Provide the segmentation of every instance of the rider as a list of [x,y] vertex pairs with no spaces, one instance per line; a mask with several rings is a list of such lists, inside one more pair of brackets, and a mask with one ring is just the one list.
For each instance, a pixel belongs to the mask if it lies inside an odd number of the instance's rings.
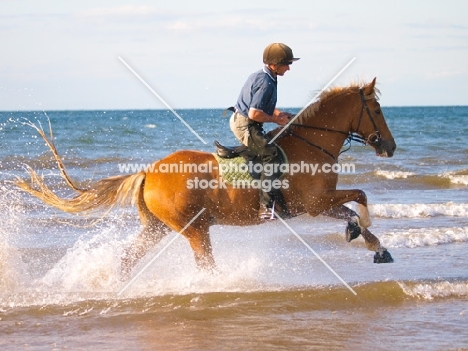
[[[250,75],[242,88],[235,107],[235,111],[230,120],[230,127],[237,139],[249,149],[260,157],[264,170],[266,164],[281,163],[278,147],[274,144],[269,144],[269,140],[263,130],[263,123],[270,122],[280,125],[287,124],[292,115],[276,109],[277,95],[277,77],[282,76],[290,69],[290,65],[300,58],[294,58],[291,48],[282,43],[272,43],[264,49],[263,58],[264,68]],[[274,181],[277,175],[267,175],[262,170],[261,181],[259,218],[264,219],[274,219],[273,214],[275,199],[282,195],[279,190],[273,189],[266,192],[263,186],[265,180]]]

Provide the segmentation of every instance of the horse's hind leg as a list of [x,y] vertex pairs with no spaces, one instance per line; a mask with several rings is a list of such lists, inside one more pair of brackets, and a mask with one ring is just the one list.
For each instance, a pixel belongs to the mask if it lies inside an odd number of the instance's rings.
[[209,233],[205,233],[197,237],[191,237],[189,240],[191,247],[194,252],[195,260],[198,268],[203,270],[212,271],[215,269],[215,264],[212,252],[212,248]]
[[202,270],[212,271],[216,268],[214,258],[213,258],[211,242],[208,227],[204,228],[189,227],[183,235],[188,239],[190,245],[193,251],[196,263],[198,268]]
[[121,279],[126,280],[130,275],[131,271],[138,261],[143,257],[166,235],[172,231],[169,228],[155,217],[153,217],[145,224],[143,230],[130,246],[125,249],[121,261]]
[[153,214],[146,205],[143,194],[144,192],[144,187],[146,182],[144,182],[140,188],[137,204],[139,215],[143,226],[143,230],[130,246],[124,250],[121,260],[121,279],[124,280],[128,279],[133,268],[141,258],[147,254],[162,238],[171,232],[171,229]]

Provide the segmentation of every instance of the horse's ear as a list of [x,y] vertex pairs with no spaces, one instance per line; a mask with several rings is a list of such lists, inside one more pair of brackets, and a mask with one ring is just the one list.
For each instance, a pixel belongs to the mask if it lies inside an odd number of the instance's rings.
[[364,90],[364,95],[370,95],[374,93],[374,89],[376,81],[376,76],[369,84],[365,86],[363,90]]

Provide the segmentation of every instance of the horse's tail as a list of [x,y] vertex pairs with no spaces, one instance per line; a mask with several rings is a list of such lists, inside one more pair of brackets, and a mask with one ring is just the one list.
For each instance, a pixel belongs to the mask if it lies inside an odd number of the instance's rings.
[[29,173],[31,177],[31,185],[21,179],[17,179],[16,184],[25,191],[46,203],[68,213],[80,213],[87,214],[100,212],[104,211],[108,212],[117,205],[124,206],[128,204],[137,205],[140,211],[143,203],[143,186],[146,175],[144,172],[128,175],[116,176],[103,179],[91,185],[89,189],[80,191],[79,195],[69,199],[59,197],[47,186],[42,178],[33,169],[29,168]]
[[143,199],[144,181],[147,175],[143,172],[131,175],[116,176],[103,179],[95,183],[88,189],[84,189],[78,188],[68,175],[62,160],[56,149],[51,126],[49,122],[50,137],[47,137],[42,127],[28,121],[23,124],[31,126],[40,134],[53,153],[62,177],[64,178],[69,187],[79,194],[73,198],[69,199],[60,198],[46,185],[43,179],[32,168],[28,167],[28,171],[31,178],[31,183],[29,184],[22,179],[18,178],[15,184],[25,191],[46,203],[68,213],[80,213],[87,214],[100,212],[104,211],[108,212],[117,205],[123,206],[128,204],[137,205],[143,222],[152,216]]

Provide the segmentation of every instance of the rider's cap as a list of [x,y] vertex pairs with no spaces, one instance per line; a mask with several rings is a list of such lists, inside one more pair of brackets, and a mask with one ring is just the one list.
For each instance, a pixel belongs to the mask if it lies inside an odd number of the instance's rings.
[[290,47],[282,43],[272,43],[265,48],[263,55],[263,62],[266,64],[272,64],[287,65],[291,64],[295,61],[299,60],[299,58],[295,58]]

